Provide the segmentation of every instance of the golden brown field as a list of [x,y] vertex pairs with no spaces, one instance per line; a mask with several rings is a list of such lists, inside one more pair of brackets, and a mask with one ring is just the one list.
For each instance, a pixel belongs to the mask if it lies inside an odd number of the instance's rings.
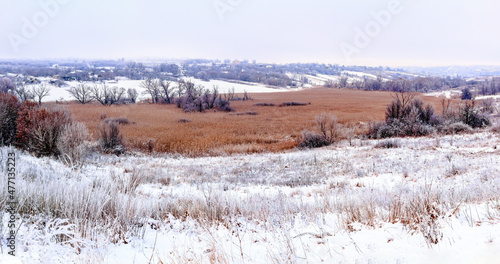
[[[155,151],[162,152],[179,153],[192,156],[207,155],[216,155],[227,153],[275,152],[294,148],[297,144],[297,140],[303,130],[315,130],[315,116],[322,113],[332,114],[336,115],[341,123],[347,123],[357,126],[359,131],[365,129],[359,122],[383,120],[386,105],[392,101],[391,93],[341,89],[313,88],[308,90],[280,93],[252,94],[253,101],[232,101],[231,105],[236,111],[230,113],[209,111],[202,113],[186,113],[172,105],[156,105],[144,103],[132,105],[104,106],[93,104],[84,105],[73,103],[68,105],[68,109],[72,112],[76,120],[85,123],[93,135],[97,137],[98,128],[102,121],[100,116],[105,113],[108,118],[126,117],[132,124],[120,126],[128,148],[147,150],[148,142],[153,142]],[[280,103],[292,101],[310,103],[310,105],[300,106],[277,107]],[[256,103],[273,103],[277,106],[255,106]],[[424,98],[425,101],[437,104],[437,98]],[[237,113],[257,112],[257,115],[242,115]],[[187,123],[178,122],[181,118],[192,121]]]

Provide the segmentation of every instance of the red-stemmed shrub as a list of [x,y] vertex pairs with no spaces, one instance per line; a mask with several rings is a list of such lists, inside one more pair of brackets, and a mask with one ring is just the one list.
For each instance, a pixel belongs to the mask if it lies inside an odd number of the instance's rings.
[[62,109],[51,109],[40,107],[35,103],[31,102],[24,102],[19,113],[17,121],[17,132],[16,137],[18,146],[38,156],[58,156],[60,152],[57,146],[57,143],[65,125],[72,123],[71,115],[66,111]]

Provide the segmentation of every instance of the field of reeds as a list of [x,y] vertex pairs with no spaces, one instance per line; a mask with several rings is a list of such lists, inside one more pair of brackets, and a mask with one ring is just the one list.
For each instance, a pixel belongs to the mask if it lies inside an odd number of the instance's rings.
[[[295,148],[303,130],[315,130],[315,116],[325,113],[337,116],[339,122],[354,129],[358,133],[365,132],[368,122],[383,120],[386,106],[393,98],[390,92],[380,92],[340,89],[315,88],[306,90],[282,93],[251,94],[252,100],[242,101],[232,101],[231,106],[236,110],[228,113],[209,110],[203,113],[185,113],[174,105],[154,104],[143,103],[128,105],[105,106],[94,104],[80,104],[72,103],[67,106],[77,121],[82,121],[97,138],[99,125],[106,119],[122,118],[121,127],[127,148],[140,150],[183,154],[189,156],[217,155],[241,153],[277,152]],[[424,100],[437,105],[437,98],[424,97]]]

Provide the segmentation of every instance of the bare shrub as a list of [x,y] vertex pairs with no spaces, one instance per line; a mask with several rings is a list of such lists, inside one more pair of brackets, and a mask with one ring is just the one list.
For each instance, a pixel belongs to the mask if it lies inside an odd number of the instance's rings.
[[99,138],[99,142],[101,150],[105,153],[112,153],[116,155],[124,154],[125,148],[123,142],[123,137],[120,131],[119,124],[116,120],[115,122],[102,122],[99,132],[100,132]]
[[382,130],[380,129],[386,125],[386,123],[384,122],[370,122],[368,126],[368,131],[366,135],[368,138],[373,139],[382,138],[378,131]]
[[18,146],[38,156],[57,156],[61,153],[57,147],[57,143],[65,126],[72,123],[72,119],[70,113],[63,109],[51,108],[42,108],[31,102],[24,102],[21,107],[17,121],[17,132],[16,137]]
[[238,112],[233,114],[238,115],[240,116],[243,115],[258,115],[258,113],[253,111],[249,111],[245,112]]
[[342,126],[338,121],[336,116],[335,115],[331,115],[327,116],[327,115],[323,113],[324,114],[318,115],[315,117],[315,121],[318,128],[325,139],[332,143],[339,141],[340,137],[342,133]]
[[233,111],[234,109],[230,106],[230,102],[221,98],[220,98],[216,100],[215,105],[216,108],[222,111],[229,112]]
[[189,82],[179,82],[179,95],[181,95],[180,91],[184,91],[184,95],[180,96],[176,98],[175,102],[178,108],[182,108],[186,112],[203,112],[208,109],[217,109],[221,111],[229,112],[234,110],[230,105],[230,100],[225,96],[223,99],[218,92],[217,87],[214,87],[213,91],[211,92],[201,86],[195,86],[193,82],[187,81]]
[[330,145],[332,144],[330,140],[329,140],[322,134],[320,134],[308,131],[306,131],[302,133],[302,138],[299,144],[299,148],[317,148]]
[[350,146],[352,146],[352,142],[355,137],[356,139],[356,128],[351,124],[348,125],[343,127],[342,131],[341,133],[343,138],[344,138],[348,141]]
[[443,126],[439,128],[440,132],[450,135],[452,134],[471,133],[473,130],[469,125],[465,124],[462,122],[455,122],[455,123],[443,125]]
[[395,98],[386,108],[386,121],[383,123],[376,123],[370,124],[368,135],[369,138],[383,138],[394,137],[417,136],[425,136],[437,132],[437,128],[443,124],[444,120],[440,117],[434,114],[434,108],[430,105],[426,105],[419,99],[414,99],[414,94],[402,92],[404,93],[396,93],[392,96]]
[[279,107],[292,106],[302,106],[309,105],[310,103],[294,102],[284,102],[278,106],[281,106]]
[[15,96],[2,92],[0,92],[0,138],[1,136],[0,142],[0,146],[13,144],[15,142],[16,128],[16,121],[18,116],[18,112],[20,109],[20,104],[18,100]]
[[88,130],[84,124],[79,122],[73,122],[65,125],[61,134],[57,142],[57,146],[60,153],[60,158],[67,164],[73,166],[77,166],[81,165],[85,157],[89,152],[89,145],[88,147],[89,135]]
[[24,81],[18,81],[16,84],[14,91],[14,92],[21,102],[23,102],[34,98],[34,96],[31,91],[26,85]]
[[257,103],[253,105],[256,106],[264,106],[262,107],[271,106],[275,106],[275,104],[273,103]]
[[253,98],[249,95],[247,91],[245,90],[243,95],[243,99],[242,100],[244,101],[249,100],[253,100]]
[[323,85],[328,88],[332,88],[337,84],[332,80],[326,80]]
[[142,146],[142,148],[147,150],[150,155],[154,150],[155,146],[156,145],[154,140],[152,139],[148,139],[148,141],[143,143]]
[[480,111],[483,113],[492,114],[495,112],[495,107],[494,100],[490,98],[488,99],[484,99],[486,100],[481,101]]

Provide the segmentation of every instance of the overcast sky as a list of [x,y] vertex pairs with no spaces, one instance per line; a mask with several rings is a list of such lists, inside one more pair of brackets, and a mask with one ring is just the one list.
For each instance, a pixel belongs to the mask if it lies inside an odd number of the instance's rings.
[[110,0],[0,0],[0,58],[81,58],[104,59],[127,58],[132,59],[157,58],[247,59],[262,62],[312,62],[344,64],[401,66],[408,65],[500,65],[500,1],[490,0],[463,1],[459,0],[283,0],[165,0],[161,1],[145,0],[138,1]]

